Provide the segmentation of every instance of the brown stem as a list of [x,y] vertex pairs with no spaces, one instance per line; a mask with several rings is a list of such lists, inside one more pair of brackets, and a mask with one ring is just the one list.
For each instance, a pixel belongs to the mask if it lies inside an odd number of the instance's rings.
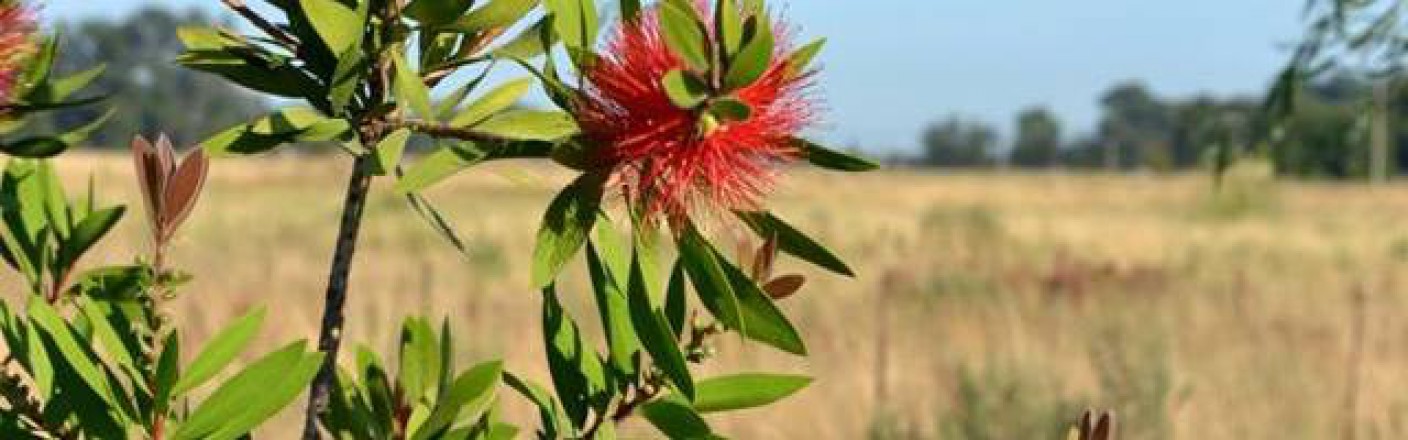
[[[327,286],[319,340],[319,349],[324,355],[323,362],[310,388],[308,405],[305,414],[303,440],[316,440],[320,438],[317,419],[327,410],[336,381],[336,365],[344,328],[344,311],[350,274],[375,163],[372,155],[363,154],[356,157],[347,186],[340,224]],[[377,61],[368,83],[369,109],[386,100],[391,70],[391,58],[381,55]],[[370,111],[358,116],[359,134],[363,145],[377,145],[386,134],[383,116]],[[400,22],[402,0],[389,0],[384,10],[380,11],[383,35],[394,35],[395,28]],[[395,116],[397,112],[393,109],[388,115]]]
[[580,438],[586,440],[592,439],[605,423],[620,423],[634,414],[635,409],[657,396],[662,388],[656,382],[660,381],[658,376],[651,374],[645,378],[645,383],[632,387],[636,394],[623,399],[616,409],[608,414],[601,414],[593,420],[592,424],[585,430]]
[[222,4],[271,37],[284,44],[291,49],[299,46],[299,41],[249,8],[242,0],[221,0]]
[[505,140],[502,138],[477,132],[467,129],[454,127],[447,124],[420,120],[393,119],[387,122],[387,126],[393,129],[400,128],[407,128],[433,137],[448,138],[470,141],[485,142],[492,142]]
[[[147,354],[147,364],[153,366],[158,365],[160,354],[167,348],[162,346],[165,340],[160,334],[162,330],[162,309],[161,305],[168,291],[164,284],[165,266],[166,242],[158,236],[153,239],[152,269],[155,273],[158,281],[151,292],[150,302],[150,310],[148,314],[148,333],[152,339],[148,345],[150,349]],[[164,436],[167,405],[157,405],[153,415],[150,435],[152,440],[162,440]],[[157,378],[154,370],[148,371],[147,384],[149,390],[158,390]]]
[[306,413],[303,438],[308,440],[321,438],[318,429],[318,416],[327,409],[335,380],[336,361],[343,333],[344,311],[348,288],[348,282],[372,175],[372,156],[363,155],[356,158],[348,185],[336,244],[329,275],[319,341],[319,350],[324,353],[323,363],[311,386],[309,402]]

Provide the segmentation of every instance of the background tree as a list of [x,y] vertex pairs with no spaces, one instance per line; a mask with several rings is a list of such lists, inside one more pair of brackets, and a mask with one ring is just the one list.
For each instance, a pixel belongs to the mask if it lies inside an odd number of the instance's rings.
[[1398,93],[1401,76],[1408,58],[1408,45],[1403,44],[1408,33],[1408,19],[1401,14],[1408,2],[1403,0],[1307,0],[1305,9],[1308,20],[1308,28],[1289,65],[1277,82],[1269,101],[1282,103],[1287,108],[1294,107],[1297,82],[1313,81],[1322,75],[1350,76],[1367,83],[1368,87],[1358,89],[1357,99],[1363,103],[1359,109],[1366,135],[1359,140],[1368,146],[1367,165],[1370,180],[1382,181],[1392,174],[1393,139],[1391,122],[1395,117],[1392,101]]
[[1010,163],[1015,166],[1022,167],[1048,167],[1055,164],[1058,156],[1061,144],[1061,130],[1060,123],[1050,111],[1044,107],[1032,107],[1021,112],[1016,119],[1017,132],[1010,155]]
[[923,133],[922,142],[925,150],[924,163],[931,166],[954,167],[988,166],[992,164],[991,154],[996,145],[998,138],[997,131],[989,125],[979,121],[965,119],[959,116],[951,116],[942,122],[933,124]]
[[[178,144],[193,143],[216,131],[266,111],[269,104],[266,100],[218,78],[180,67],[172,62],[183,50],[177,35],[177,28],[213,22],[212,17],[195,9],[182,12],[153,6],[142,9],[119,21],[92,20],[62,25],[65,49],[60,55],[57,68],[65,72],[96,65],[107,65],[106,74],[95,80],[92,91],[110,96],[109,103],[122,110],[92,136],[92,145],[121,147],[135,133],[166,132]],[[66,110],[35,121],[37,127],[71,126],[74,121],[89,120],[102,114],[103,108],[86,107]]]
[[1167,107],[1161,102],[1140,82],[1131,81],[1115,85],[1102,96],[1100,101],[1104,114],[1100,123],[1100,131],[1105,152],[1105,166],[1112,169],[1145,166],[1164,168],[1170,167],[1169,137],[1170,113]]

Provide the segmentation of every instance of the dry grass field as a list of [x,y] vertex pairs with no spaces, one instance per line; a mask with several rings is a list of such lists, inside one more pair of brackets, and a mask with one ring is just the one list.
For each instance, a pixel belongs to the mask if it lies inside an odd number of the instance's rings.
[[[1121,417],[1124,439],[1408,438],[1408,278],[1408,185],[1371,186],[1304,182],[1235,182],[1228,195],[1214,198],[1203,176],[883,173],[842,177],[801,171],[792,174],[774,201],[775,211],[829,244],[858,269],[858,279],[844,279],[792,264],[809,277],[811,288],[783,303],[815,354],[803,360],[726,340],[712,369],[805,372],[818,381],[798,396],[773,407],[716,420],[720,431],[741,439],[1058,438],[1059,426],[1087,406],[1114,409]],[[471,252],[466,259],[434,235],[382,181],[369,209],[349,304],[349,337],[390,354],[400,317],[416,313],[452,320],[463,362],[503,356],[512,369],[543,379],[537,293],[527,286],[529,254],[540,211],[568,176],[521,163],[504,163],[469,172],[429,193],[467,238]],[[335,158],[220,159],[214,163],[209,190],[177,245],[175,262],[198,277],[174,307],[191,336],[204,339],[216,325],[262,303],[272,311],[259,348],[314,335],[346,164]],[[106,201],[135,202],[127,158],[77,155],[58,161],[75,183],[92,172]],[[138,208],[95,259],[123,261],[139,234]],[[580,273],[572,273],[564,288],[580,321],[594,325]],[[266,438],[291,438],[293,410],[264,432]],[[653,432],[637,428],[632,438],[653,438]]]

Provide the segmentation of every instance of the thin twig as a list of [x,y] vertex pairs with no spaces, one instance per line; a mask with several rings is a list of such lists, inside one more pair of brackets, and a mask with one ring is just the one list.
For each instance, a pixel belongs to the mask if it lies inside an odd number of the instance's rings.
[[246,5],[243,0],[221,0],[222,4],[271,37],[292,48],[297,47],[300,43],[297,39],[255,12]]
[[421,120],[393,119],[387,121],[388,126],[393,129],[406,128],[434,137],[447,138],[479,142],[496,142],[505,140],[503,138],[474,131],[464,128],[455,127],[448,124]]

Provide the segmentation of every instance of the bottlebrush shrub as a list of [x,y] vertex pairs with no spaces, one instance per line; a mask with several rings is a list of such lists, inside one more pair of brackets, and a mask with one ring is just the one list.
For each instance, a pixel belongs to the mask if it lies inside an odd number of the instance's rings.
[[[264,356],[215,386],[208,386],[246,347],[260,327],[265,312],[260,308],[221,330],[200,349],[191,362],[183,365],[180,332],[171,326],[163,306],[189,277],[165,266],[166,249],[177,228],[192,210],[202,188],[207,164],[199,151],[178,162],[165,137],[153,145],[139,137],[132,146],[140,184],[152,225],[151,254],[131,265],[99,267],[78,271],[78,259],[124,216],[122,206],[99,208],[90,182],[87,194],[76,202],[68,197],[47,160],[11,159],[0,182],[0,237],[4,238],[0,253],[11,268],[29,282],[32,295],[22,311],[0,303],[0,333],[8,350],[0,378],[0,438],[66,438],[239,439],[293,400],[312,378],[323,355],[306,351],[301,341]],[[199,389],[210,394],[201,401],[190,396]]]
[[[711,338],[727,331],[798,356],[807,354],[804,340],[774,301],[794,295],[804,284],[800,275],[771,276],[776,257],[783,252],[842,275],[854,274],[836,255],[765,208],[765,197],[775,176],[789,163],[805,160],[832,170],[861,171],[876,168],[873,163],[822,147],[797,136],[816,117],[808,88],[816,73],[809,65],[823,42],[792,47],[790,28],[774,21],[761,1],[717,1],[709,9],[688,1],[667,0],[644,10],[636,2],[622,2],[623,19],[598,54],[594,18],[588,10],[555,10],[555,23],[578,78],[576,86],[566,83],[551,57],[534,70],[555,103],[572,116],[580,132],[555,144],[551,158],[583,173],[551,201],[538,234],[532,280],[544,290],[543,329],[555,397],[526,384],[518,388],[541,409],[540,438],[614,438],[614,425],[639,413],[670,438],[704,438],[715,436],[702,414],[767,405],[802,389],[811,379],[792,375],[747,373],[696,380],[691,368],[712,355]],[[606,342],[603,351],[584,338],[575,320],[561,305],[555,281],[560,271],[583,249]],[[728,227],[732,223],[756,232],[763,247],[735,263],[706,238],[707,226]],[[631,225],[629,235],[615,233],[610,200],[620,201],[622,222]],[[419,166],[443,169],[433,156]]]
[[[792,29],[775,21],[761,0],[663,1],[644,9],[637,0],[620,1],[621,19],[603,46],[596,3],[583,0],[270,0],[270,14],[257,13],[239,0],[221,0],[262,35],[246,36],[215,28],[182,29],[182,64],[271,95],[303,102],[215,134],[203,146],[212,155],[263,153],[291,143],[334,143],[355,160],[332,260],[319,347],[328,356],[311,392],[303,438],[318,438],[322,430],[349,437],[490,438],[503,432],[484,403],[483,377],[499,377],[540,409],[542,438],[614,438],[614,424],[640,413],[672,438],[713,437],[701,414],[765,405],[794,393],[811,382],[804,376],[750,373],[696,380],[691,367],[711,357],[711,338],[727,331],[799,356],[807,353],[802,337],[773,301],[795,295],[805,283],[799,275],[772,276],[772,266],[783,253],[850,277],[853,271],[831,252],[766,209],[766,195],[785,166],[804,162],[839,171],[867,171],[876,165],[798,137],[817,117],[810,84],[817,78],[810,64],[824,43],[792,45]],[[448,330],[438,340],[420,320],[407,323],[395,381],[368,351],[338,380],[335,373],[350,269],[371,178],[394,175],[396,189],[449,242],[464,249],[448,222],[419,193],[474,165],[509,158],[549,159],[582,173],[548,205],[534,254],[532,282],[544,292],[542,323],[553,387],[549,389],[487,363],[456,376],[475,386],[469,392],[458,387],[444,348],[436,359],[433,340],[448,346]],[[587,340],[558,300],[557,274],[584,249],[606,341],[603,348]],[[732,262],[707,237],[710,229],[735,225],[756,231],[762,248]],[[485,78],[499,64],[518,65],[532,75],[487,88]],[[403,168],[402,152],[413,136],[434,141],[434,150]],[[537,84],[559,109],[537,110],[515,106]],[[616,220],[631,227],[626,235],[611,230]]]
[[74,98],[75,94],[86,87],[103,72],[104,66],[98,66],[67,76],[59,76],[54,70],[59,44],[59,37],[46,37],[38,34],[33,8],[17,0],[0,0],[0,152],[14,156],[34,158],[54,156],[85,140],[110,116],[111,112],[59,134],[37,134],[25,131],[27,117],[37,113],[95,104],[103,98],[96,96]]

